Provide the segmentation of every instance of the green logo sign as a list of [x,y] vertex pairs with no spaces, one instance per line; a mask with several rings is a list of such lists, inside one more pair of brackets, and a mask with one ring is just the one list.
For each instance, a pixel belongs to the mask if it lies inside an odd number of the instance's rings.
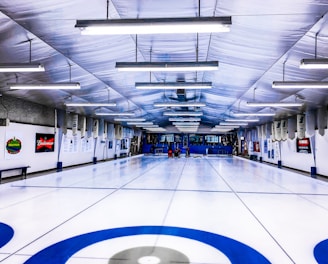
[[6,149],[9,154],[15,154],[19,153],[22,147],[22,144],[20,140],[15,138],[15,137],[13,138],[8,140],[6,144]]

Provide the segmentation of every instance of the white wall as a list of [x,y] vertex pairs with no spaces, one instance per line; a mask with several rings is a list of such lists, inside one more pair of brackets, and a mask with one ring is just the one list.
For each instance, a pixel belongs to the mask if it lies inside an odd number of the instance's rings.
[[[277,164],[279,159],[281,160],[282,166],[284,166],[303,171],[307,172],[311,172],[311,167],[317,167],[317,174],[323,175],[328,177],[328,129],[325,129],[325,135],[321,136],[316,129],[313,139],[314,139],[314,143],[312,140],[311,149],[312,153],[298,153],[296,150],[296,143],[297,133],[294,139],[288,139],[284,141],[276,141],[272,143],[272,147],[275,151],[274,159],[268,157],[268,153],[264,153],[264,138],[261,142],[261,153],[252,153],[262,158],[262,160],[273,164]],[[280,158],[278,152],[278,147],[280,147]],[[271,149],[270,147],[267,148]]]
[[[96,157],[98,161],[114,158],[115,153],[119,158],[122,153],[128,154],[130,149],[120,150],[120,140],[110,139],[113,141],[112,148],[109,150],[109,139],[104,139],[101,137],[95,138],[82,139],[80,131],[78,131],[76,136],[73,137],[72,130],[68,129],[67,134],[62,136],[61,142],[59,142],[59,130],[56,131],[55,140],[55,151],[53,152],[35,153],[35,137],[36,133],[44,133],[53,134],[55,131],[53,127],[49,127],[16,123],[10,123],[10,125],[6,127],[0,127],[0,169],[13,168],[21,166],[31,166],[27,171],[29,173],[52,169],[56,169],[58,161],[62,162],[62,166],[64,167],[86,163],[93,162],[93,157]],[[21,151],[17,154],[6,154],[6,145],[7,139],[13,137],[19,139],[22,143]],[[17,175],[18,172],[4,172],[3,177],[14,175]],[[128,139],[127,143],[128,149],[130,146],[130,139]],[[88,140],[89,145],[85,144]]]
[[316,131],[315,139],[316,157],[317,174],[328,176],[328,129],[325,130],[325,134],[326,135],[322,136]]
[[[39,171],[56,168],[57,162],[58,149],[58,145],[55,146],[55,152],[35,153],[35,133],[45,133],[54,134],[54,128],[48,127],[39,126],[22,124],[14,123],[10,123],[10,125],[6,127],[0,127],[0,169],[11,168],[21,166],[32,166],[27,171],[28,173],[31,172]],[[6,155],[6,139],[14,136],[22,141],[22,148],[19,154]],[[56,134],[55,142],[58,142],[58,137]]]

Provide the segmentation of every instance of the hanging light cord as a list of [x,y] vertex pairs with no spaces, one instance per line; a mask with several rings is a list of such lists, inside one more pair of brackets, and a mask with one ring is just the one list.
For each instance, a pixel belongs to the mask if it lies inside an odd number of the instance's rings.
[[108,21],[109,18],[109,0],[107,0],[107,10],[106,17]]

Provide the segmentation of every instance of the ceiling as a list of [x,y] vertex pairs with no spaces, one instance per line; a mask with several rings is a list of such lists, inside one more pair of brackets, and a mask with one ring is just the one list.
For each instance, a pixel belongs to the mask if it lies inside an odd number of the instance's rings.
[[[310,109],[315,109],[328,104],[328,90],[311,89],[281,90],[272,88],[272,81],[325,81],[328,76],[328,70],[305,70],[299,68],[300,60],[305,58],[328,57],[328,2],[324,0],[234,0],[206,0],[201,1],[183,0],[176,1],[170,0],[163,1],[143,0],[139,1],[123,0],[102,1],[64,0],[41,1],[29,0],[2,0],[0,4],[0,63],[29,62],[41,62],[47,71],[38,73],[0,73],[0,93],[6,95],[54,107],[83,115],[92,116],[98,111],[119,112],[129,111],[135,113],[135,117],[142,117],[163,127],[172,128],[167,116],[163,116],[163,112],[170,110],[164,107],[153,107],[154,103],[180,100],[176,90],[136,90],[135,82],[174,82],[178,80],[189,82],[212,82],[214,88],[206,90],[185,90],[183,100],[205,102],[206,106],[201,108],[203,113],[201,125],[204,129],[213,127],[231,116],[235,112],[255,112],[274,111],[277,118],[283,118]],[[222,33],[131,35],[120,35],[84,36],[75,25],[78,19],[106,19],[107,15],[111,19],[196,17],[231,16],[232,23],[230,32]],[[218,71],[202,72],[155,72],[118,72],[115,66],[115,62],[142,62],[151,60],[155,62],[186,61],[219,61]],[[8,86],[9,82],[31,83],[69,82],[80,82],[81,90],[10,90]],[[300,108],[250,108],[245,103],[250,101],[284,101],[289,102],[300,101],[305,104]],[[117,107],[67,107],[64,103],[71,102],[117,102]],[[269,122],[272,118],[262,117],[259,123]],[[114,117],[104,117],[108,121],[112,121]]]

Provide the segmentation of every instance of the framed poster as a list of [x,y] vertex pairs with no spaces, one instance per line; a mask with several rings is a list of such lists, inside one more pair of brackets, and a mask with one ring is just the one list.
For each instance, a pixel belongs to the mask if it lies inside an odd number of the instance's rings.
[[55,140],[55,136],[56,135],[52,134],[36,133],[35,144],[35,151],[36,153],[47,152],[54,152]]
[[10,127],[9,126],[6,132],[5,145],[5,158],[6,160],[11,159],[19,159],[24,151],[23,145],[24,147],[24,142],[26,142],[24,135],[21,131],[17,131],[17,129],[10,129]]
[[301,138],[303,139],[297,138],[296,143],[296,149],[298,153],[311,153],[311,149],[310,140],[309,138]]
[[260,146],[259,141],[255,141],[254,143],[253,141],[253,151],[256,152],[260,152]]

